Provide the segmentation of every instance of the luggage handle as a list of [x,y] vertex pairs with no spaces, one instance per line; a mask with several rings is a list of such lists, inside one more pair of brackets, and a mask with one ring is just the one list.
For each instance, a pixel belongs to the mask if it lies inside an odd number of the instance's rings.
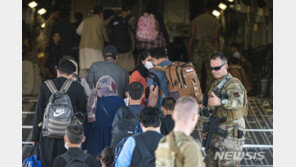
[[32,147],[32,148],[30,152],[29,158],[30,157],[32,156],[35,149],[36,148],[37,148],[37,152],[36,150],[38,156],[39,154],[40,156],[40,150],[38,146],[40,145],[36,144]]

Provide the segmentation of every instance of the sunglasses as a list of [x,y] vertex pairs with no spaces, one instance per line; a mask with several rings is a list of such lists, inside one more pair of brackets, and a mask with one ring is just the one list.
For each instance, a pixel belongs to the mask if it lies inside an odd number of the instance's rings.
[[216,71],[220,70],[226,63],[225,63],[221,65],[216,67],[210,67],[211,71],[215,70]]

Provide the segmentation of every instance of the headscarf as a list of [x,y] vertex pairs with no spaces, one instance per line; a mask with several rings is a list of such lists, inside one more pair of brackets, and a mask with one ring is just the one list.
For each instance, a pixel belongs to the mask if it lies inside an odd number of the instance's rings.
[[88,99],[87,108],[88,122],[90,123],[95,121],[95,118],[97,106],[97,99],[103,97],[114,96],[118,96],[116,85],[114,80],[109,76],[103,76],[97,81],[96,86],[91,92]]

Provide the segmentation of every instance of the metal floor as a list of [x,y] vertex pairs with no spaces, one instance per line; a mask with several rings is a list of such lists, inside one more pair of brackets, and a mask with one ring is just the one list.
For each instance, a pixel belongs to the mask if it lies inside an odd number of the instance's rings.
[[[249,97],[248,100],[249,109],[248,116],[246,120],[247,130],[246,135],[246,139],[244,147],[244,151],[254,152],[263,152],[265,158],[261,160],[247,159],[245,158],[241,163],[242,167],[273,167],[273,107],[272,98],[264,99],[266,98]],[[22,103],[22,150],[22,160],[28,157],[32,146],[32,142],[30,142],[34,113],[37,101],[37,97],[23,96]],[[199,136],[201,131],[197,129],[197,136]]]

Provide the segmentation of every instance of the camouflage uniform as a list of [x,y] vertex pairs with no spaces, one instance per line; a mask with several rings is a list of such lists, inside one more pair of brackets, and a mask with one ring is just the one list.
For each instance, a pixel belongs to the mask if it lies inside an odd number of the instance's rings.
[[213,83],[214,79],[213,77],[209,66],[210,62],[210,58],[215,52],[215,47],[213,43],[211,42],[206,42],[198,41],[200,42],[196,42],[193,46],[193,50],[192,55],[193,53],[192,61],[193,63],[196,67],[198,75],[198,77],[201,81],[201,71],[203,63],[205,65],[206,73],[206,87],[205,91],[208,91],[211,83]]
[[[229,98],[225,99],[225,104],[220,106],[217,111],[217,116],[220,118],[227,116],[227,121],[220,124],[218,127],[228,132],[226,139],[221,136],[214,134],[210,144],[219,148],[219,150],[214,150],[211,148],[207,149],[206,163],[208,167],[240,166],[240,162],[243,158],[241,154],[242,152],[244,141],[245,127],[244,112],[246,108],[246,91],[244,87],[238,79],[228,74],[230,78],[224,85],[221,90],[221,94],[227,94]],[[229,159],[220,159],[214,160],[216,152],[225,153],[230,151],[233,156]],[[210,89],[208,96],[211,97],[211,94],[214,88],[216,88],[220,81],[221,80],[215,80]],[[237,130],[242,131],[243,135],[240,139],[237,135]],[[211,110],[214,110],[214,107],[210,107]]]
[[204,158],[201,150],[201,146],[200,142],[196,142],[192,137],[187,135],[182,132],[178,132],[170,131],[172,132],[169,132],[174,134],[174,140],[175,144],[178,148],[183,157],[181,162],[178,156],[179,156],[176,152],[172,152],[168,141],[170,136],[169,137],[170,134],[161,139],[159,143],[158,147],[155,151],[155,156],[156,158],[155,163],[156,167],[173,167],[171,166],[178,167],[205,167]]
[[206,72],[206,92],[209,90],[211,82],[212,84],[214,80],[209,67],[210,62],[210,58],[215,52],[215,47],[213,43],[214,39],[214,31],[218,28],[219,24],[216,18],[215,18],[209,14],[204,13],[204,14],[199,15],[192,20],[192,24],[195,28],[194,39],[194,41],[192,49],[192,61],[195,66],[196,64],[199,79],[201,79],[201,70],[203,62],[205,64]]

